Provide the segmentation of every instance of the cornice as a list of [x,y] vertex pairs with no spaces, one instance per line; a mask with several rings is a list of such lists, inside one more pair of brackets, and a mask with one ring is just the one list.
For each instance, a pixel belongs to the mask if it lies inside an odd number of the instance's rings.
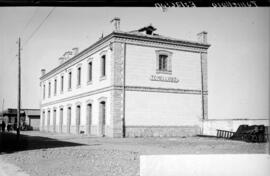
[[119,32],[121,33],[112,33],[115,34],[114,36],[123,40],[123,39],[130,40],[138,40],[144,42],[149,42],[160,43],[169,45],[173,45],[185,47],[196,48],[206,50],[211,46],[210,44],[206,44],[190,41],[181,40],[165,38],[157,37],[135,35],[133,34],[123,33]]

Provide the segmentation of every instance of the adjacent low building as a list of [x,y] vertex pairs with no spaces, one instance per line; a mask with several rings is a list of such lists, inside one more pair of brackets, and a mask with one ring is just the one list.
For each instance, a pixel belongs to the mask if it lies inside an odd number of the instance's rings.
[[151,25],[133,31],[125,32],[120,30],[120,19],[116,18],[112,20],[115,30],[105,37],[100,38],[97,42],[79,53],[77,47],[59,59],[59,66],[48,72],[42,69],[41,84],[41,112],[40,129],[46,131],[64,133],[84,134],[100,136],[121,137],[164,136],[188,136],[201,133],[203,119],[207,119],[208,114],[207,109],[208,100],[207,79],[207,53],[210,46],[207,42],[207,32],[198,33],[198,41],[181,40],[168,37],[155,33],[156,28]]
[[[20,112],[21,120],[21,125],[24,124],[26,129],[37,130],[39,130],[40,122],[40,109],[21,109],[21,114]],[[13,125],[17,123],[17,109],[13,108],[9,108],[5,110],[1,113],[2,118],[1,121],[4,120],[6,124]]]

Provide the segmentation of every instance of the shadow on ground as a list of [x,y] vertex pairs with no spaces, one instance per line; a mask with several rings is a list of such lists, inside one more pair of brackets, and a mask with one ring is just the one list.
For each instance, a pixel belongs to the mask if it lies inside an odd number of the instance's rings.
[[79,146],[84,145],[84,144],[62,141],[50,138],[37,136],[20,135],[19,140],[17,139],[17,135],[14,133],[10,133],[6,132],[4,133],[0,133],[0,154],[7,153],[11,153],[15,152],[28,150],[43,149],[51,148],[64,147]]

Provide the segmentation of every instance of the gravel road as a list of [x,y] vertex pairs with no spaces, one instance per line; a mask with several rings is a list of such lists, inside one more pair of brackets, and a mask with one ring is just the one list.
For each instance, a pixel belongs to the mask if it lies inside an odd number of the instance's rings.
[[[117,139],[67,135],[42,133],[40,132],[22,132],[23,136],[21,140],[21,144],[14,147],[14,144],[10,145],[3,145],[1,155],[4,160],[18,166],[31,176],[88,176],[92,175],[99,176],[113,175],[122,176],[134,176],[139,175],[139,156],[152,154],[191,154],[238,153],[266,153],[267,143],[249,143],[238,141],[233,141],[221,139],[200,137],[178,138],[135,138]],[[2,144],[7,142],[2,138],[0,141]]]

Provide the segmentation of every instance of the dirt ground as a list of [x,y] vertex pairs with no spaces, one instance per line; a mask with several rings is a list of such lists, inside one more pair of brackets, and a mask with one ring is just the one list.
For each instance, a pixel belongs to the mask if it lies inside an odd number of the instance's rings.
[[112,175],[123,176],[134,176],[139,175],[139,163],[140,155],[176,154],[224,154],[229,153],[233,154],[248,153],[267,153],[268,143],[251,143],[206,137],[170,138],[122,138],[116,139],[69,135],[37,132],[22,132],[20,142],[16,144],[16,136],[13,132],[0,137],[0,154],[4,161],[17,165],[23,170],[31,176],[87,176],[91,175],[100,176]]

